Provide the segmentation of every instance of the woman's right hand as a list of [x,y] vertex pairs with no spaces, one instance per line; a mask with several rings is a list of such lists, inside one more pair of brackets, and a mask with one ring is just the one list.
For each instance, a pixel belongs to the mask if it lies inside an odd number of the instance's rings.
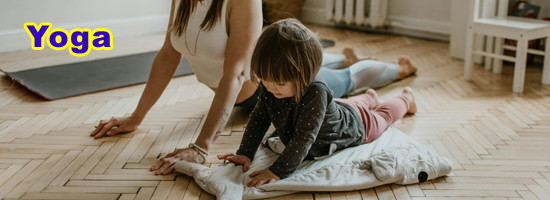
[[166,175],[171,173],[175,171],[175,163],[179,161],[184,160],[189,162],[201,164],[205,162],[205,158],[202,157],[195,149],[191,148],[184,148],[182,149],[177,149],[173,152],[168,154],[157,162],[157,164],[151,167],[149,171],[155,171],[155,175]]
[[140,123],[130,117],[114,117],[109,120],[101,120],[99,124],[100,125],[95,126],[95,130],[91,132],[91,136],[92,136],[96,139],[100,138],[104,136],[108,136],[115,135],[119,133],[130,132],[136,130]]
[[239,165],[243,165],[243,172],[244,172],[248,171],[250,164],[250,158],[246,157],[248,156],[240,155],[236,155],[232,153],[228,153],[223,155],[217,155],[218,159],[222,160],[223,159]]

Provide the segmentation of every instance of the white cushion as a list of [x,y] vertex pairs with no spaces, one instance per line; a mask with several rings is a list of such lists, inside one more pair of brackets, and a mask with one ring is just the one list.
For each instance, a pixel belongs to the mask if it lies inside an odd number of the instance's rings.
[[291,176],[271,184],[266,184],[256,188],[245,187],[250,180],[249,174],[255,171],[266,169],[280,156],[261,145],[258,150],[248,172],[242,173],[242,166],[237,166],[231,163],[221,165],[214,169],[198,164],[182,161],[176,163],[175,167],[177,171],[193,177],[201,188],[214,195],[219,199],[251,199],[266,198],[288,194],[301,191],[346,191],[370,188],[390,183],[401,184],[410,184],[433,179],[450,173],[452,165],[451,161],[438,155],[395,128],[389,127],[381,137],[370,143],[341,150],[322,160],[310,161],[303,162],[300,166]]

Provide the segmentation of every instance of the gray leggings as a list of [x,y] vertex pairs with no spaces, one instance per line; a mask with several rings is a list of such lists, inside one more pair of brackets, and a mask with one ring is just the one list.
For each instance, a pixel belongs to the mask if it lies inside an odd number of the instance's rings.
[[[348,68],[342,69],[344,66],[344,56],[337,54],[323,53],[323,57],[322,66],[319,73],[333,92],[333,98],[339,98],[357,89],[366,87],[373,88],[380,88],[396,80],[398,76],[399,67],[397,65],[373,60],[365,60],[355,63]],[[259,86],[253,96],[242,102],[234,106],[238,106],[253,109],[256,103],[261,90]]]
[[396,80],[398,76],[399,68],[397,65],[373,60],[363,60],[353,64],[350,67],[343,69],[344,65],[344,56],[336,54],[324,53],[322,67],[319,73],[325,80],[328,86],[333,92],[333,97],[338,98],[343,96],[357,89],[366,87],[371,88],[380,88]]

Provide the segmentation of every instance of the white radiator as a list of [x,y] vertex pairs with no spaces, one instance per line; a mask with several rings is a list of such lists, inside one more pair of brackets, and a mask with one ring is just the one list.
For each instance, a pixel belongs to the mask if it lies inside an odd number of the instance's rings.
[[325,7],[327,15],[327,19],[332,21],[336,23],[344,23],[348,25],[366,26],[367,25],[374,28],[379,27],[386,25],[387,15],[387,8],[388,0],[326,0],[326,5]]

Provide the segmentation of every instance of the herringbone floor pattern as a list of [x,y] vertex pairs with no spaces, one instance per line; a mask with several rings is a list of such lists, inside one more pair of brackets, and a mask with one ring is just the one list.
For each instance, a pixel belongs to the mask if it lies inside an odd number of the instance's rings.
[[[449,58],[448,44],[398,36],[376,35],[315,26],[309,26],[323,38],[334,39],[337,45],[326,50],[335,53],[348,46],[354,48],[359,55],[370,56],[383,61],[394,61],[401,55],[408,55],[419,68],[417,76],[400,81],[377,91],[385,100],[399,93],[404,86],[410,86],[416,91],[419,113],[401,120],[395,125],[401,130],[440,154],[454,161],[454,170],[449,176],[419,184],[403,186],[387,185],[359,191],[328,193],[299,193],[275,199],[550,199],[550,86],[540,85],[541,67],[528,67],[524,94],[512,94],[512,67],[504,67],[503,75],[495,75],[477,66],[471,83],[462,79],[463,62]],[[190,76],[173,79],[167,90],[148,115],[138,130],[132,133],[95,140],[87,136],[100,119],[128,114],[135,108],[144,86],[140,85],[47,102],[28,92],[4,76],[0,80],[0,199],[213,199],[214,197],[201,190],[190,177],[179,175],[156,176],[147,170],[158,158],[178,147],[184,147],[197,136],[214,93]],[[44,51],[13,52],[0,54],[0,67],[10,72],[53,64],[81,61],[65,51]],[[219,153],[232,152],[237,148],[247,116],[242,110],[235,110],[227,127],[212,149],[207,165],[214,167],[220,163],[214,156]],[[95,51],[83,59],[92,59],[158,49],[164,38],[157,36],[115,40],[115,49],[111,51]]]

